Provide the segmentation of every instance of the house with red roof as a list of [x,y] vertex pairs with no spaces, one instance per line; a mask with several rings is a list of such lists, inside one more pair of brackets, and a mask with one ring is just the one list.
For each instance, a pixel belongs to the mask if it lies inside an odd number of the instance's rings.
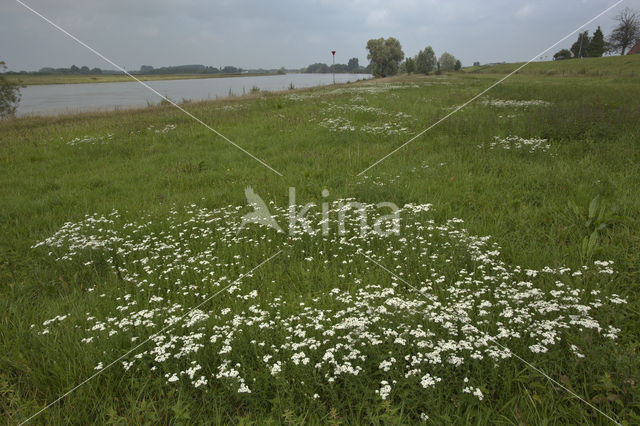
[[640,54],[640,41],[638,41],[628,52],[627,54],[629,55],[634,54]]

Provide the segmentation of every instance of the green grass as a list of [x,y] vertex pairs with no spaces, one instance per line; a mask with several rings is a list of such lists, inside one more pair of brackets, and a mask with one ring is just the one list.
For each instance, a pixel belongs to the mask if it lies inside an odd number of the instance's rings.
[[[66,84],[98,83],[117,82],[128,82],[132,81],[131,77],[124,75],[66,75],[62,74],[44,75],[33,75],[26,74],[22,75],[6,75],[7,80],[26,86],[35,85]],[[253,73],[249,74],[161,74],[163,75],[154,74],[150,75],[136,74],[135,77],[143,81],[191,79],[239,77],[273,75],[265,73]]]
[[[630,55],[626,56],[611,56],[607,57],[574,59],[555,61],[532,62],[521,70],[519,74],[531,74],[557,76],[569,76],[573,77],[582,75],[595,76],[640,77],[640,55]],[[466,68],[462,71],[469,73],[502,73],[506,74],[513,71],[524,63],[506,63],[504,64],[475,66]]]
[[[326,313],[327,320],[350,303],[336,300],[330,289],[354,296],[367,285],[392,286],[400,299],[419,302],[420,296],[354,250],[358,247],[418,288],[433,279],[432,272],[447,276],[433,291],[444,304],[484,298],[463,277],[484,275],[466,246],[441,230],[422,240],[419,225],[461,217],[470,235],[487,236],[501,247],[499,257],[519,281],[529,279],[541,292],[554,290],[557,281],[593,303],[592,290],[599,290],[605,303],[589,313],[602,325],[620,328],[618,340],[605,339],[593,330],[572,328],[559,331],[561,340],[545,353],[531,353],[532,337],[503,341],[510,349],[618,421],[633,425],[640,420],[639,302],[640,226],[639,79],[617,78],[613,70],[610,77],[543,75],[516,75],[495,88],[483,99],[547,101],[547,106],[500,107],[476,101],[370,170],[366,179],[357,174],[502,76],[460,73],[447,77],[411,76],[223,101],[185,104],[185,108],[284,175],[280,177],[172,107],[158,106],[132,111],[10,119],[0,122],[0,348],[0,411],[6,423],[21,422],[94,373],[98,362],[110,363],[138,342],[162,328],[162,321],[149,328],[122,330],[112,337],[85,330],[95,322],[150,306],[149,294],[164,294],[163,308],[177,302],[186,310],[218,291],[221,277],[233,280],[279,251],[284,251],[239,284],[239,295],[258,290],[256,299],[244,300],[224,292],[200,308],[212,316],[191,331],[179,325],[176,335],[216,329],[226,338],[231,324],[219,315],[227,307],[233,315],[252,315],[249,306],[256,303],[275,320],[266,330],[241,322],[229,355],[253,393],[238,393],[233,380],[215,378],[221,365],[220,340],[184,358],[173,358],[153,371],[151,359],[144,358],[126,372],[119,362],[38,416],[35,423],[376,423],[416,423],[424,412],[434,424],[503,423],[608,423],[607,419],[515,358],[499,361],[466,359],[462,367],[448,365],[422,366],[443,381],[427,389],[405,377],[401,366],[409,348],[386,341],[379,346],[357,346],[366,356],[361,373],[331,382],[311,367],[288,363],[280,376],[271,376],[261,362],[266,350],[255,342],[280,345],[290,336],[281,321],[306,323],[300,303]],[[237,232],[238,217],[246,211],[245,187],[286,209],[290,187],[295,187],[298,204],[331,202],[350,197],[366,203],[432,204],[431,212],[406,216],[400,237],[352,239],[354,246],[337,238],[333,221],[331,237],[287,237],[255,225]],[[380,325],[388,330],[433,329],[437,339],[453,338],[420,310],[382,317]],[[586,218],[590,201],[599,195],[609,210],[593,251],[585,252],[581,246],[593,229],[567,205],[571,199]],[[68,222],[80,225],[66,236],[125,239],[110,241],[105,248],[71,249],[66,238],[56,247],[31,247],[55,234]],[[509,136],[548,139],[549,151],[489,148],[491,141]],[[168,384],[166,375],[185,369],[197,360],[209,383],[196,389],[184,380]],[[522,271],[565,266],[574,271],[586,264],[590,269],[581,277],[527,278]],[[594,260],[613,260],[616,273],[611,276],[592,272]],[[85,215],[108,215],[116,209],[121,215],[111,223],[93,224]],[[485,395],[482,401],[461,391],[464,376]],[[220,265],[192,267],[187,258],[200,254]],[[379,398],[380,380],[396,381],[386,401]],[[497,321],[518,328],[492,312],[483,329],[495,330]],[[377,365],[393,354],[396,366],[384,374]],[[616,293],[629,303],[615,306],[605,300]],[[218,211],[228,205],[244,206],[238,214]],[[161,241],[173,246],[162,256],[155,256]],[[485,296],[499,306],[500,294],[495,288]],[[70,317],[43,327],[43,321],[68,313]],[[585,358],[574,356],[568,344],[577,345]],[[122,241],[143,245],[134,253]],[[99,337],[89,344],[80,340],[94,334]],[[134,302],[124,312],[116,308]],[[472,321],[482,320],[474,309]],[[329,130],[347,126],[356,130]]]

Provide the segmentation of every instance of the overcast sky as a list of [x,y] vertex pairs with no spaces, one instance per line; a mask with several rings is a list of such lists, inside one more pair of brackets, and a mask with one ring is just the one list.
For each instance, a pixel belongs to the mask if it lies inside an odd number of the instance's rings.
[[[336,50],[336,62],[345,63],[352,57],[358,57],[362,66],[367,64],[365,46],[368,39],[393,36],[399,39],[406,55],[412,56],[429,44],[438,56],[445,51],[452,53],[468,66],[474,62],[527,61],[617,1],[613,0],[448,0],[100,0],[25,0],[23,1],[126,69],[138,69],[142,64],[155,66],[197,64],[216,66],[232,65],[244,68],[299,68],[315,62],[331,63],[331,50]],[[11,70],[37,70],[44,66],[67,67],[72,64],[109,69],[114,68],[26,9],[14,0],[1,0],[0,5],[0,60],[4,60]],[[640,10],[640,0],[626,0],[623,4],[586,27],[592,32],[599,24],[607,35],[614,23],[613,17],[625,6]],[[570,47],[576,35],[550,51],[549,56],[562,47]]]

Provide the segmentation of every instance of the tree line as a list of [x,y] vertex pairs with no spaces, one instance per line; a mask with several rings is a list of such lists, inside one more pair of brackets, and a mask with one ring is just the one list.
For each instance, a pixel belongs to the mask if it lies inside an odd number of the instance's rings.
[[588,31],[581,32],[578,36],[578,38],[572,45],[570,49],[563,49],[555,53],[553,57],[557,60],[562,59],[589,57],[600,57],[606,54],[616,54],[625,55],[630,48],[640,41],[640,13],[629,8],[626,8],[615,17],[616,25],[606,40],[599,25],[594,33],[590,36]]
[[[198,64],[190,65],[168,66],[156,68],[149,65],[142,65],[139,70],[134,70],[128,71],[132,74],[143,74],[147,75],[164,74],[237,74],[247,72],[284,74],[288,72],[319,73],[352,73],[369,72],[367,67],[360,66],[358,58],[351,58],[347,64],[341,64],[329,65],[322,63],[315,63],[301,69],[285,69],[285,66],[278,69],[265,69],[247,70],[239,67],[231,66],[225,66],[220,68]],[[124,74],[120,71],[112,70],[104,70],[96,67],[92,68],[85,66],[78,67],[74,64],[67,68],[63,68],[44,67],[37,71],[30,72],[24,71],[8,71],[4,74],[11,75],[105,75],[103,74],[115,75]]]
[[[226,66],[218,68],[199,64],[189,65],[170,66],[155,68],[149,65],[142,65],[139,70],[133,70],[129,72],[132,74],[214,74],[218,73],[231,74],[241,73],[245,71],[241,68],[233,66]],[[110,70],[103,70],[99,68],[90,68],[86,66],[79,67],[74,64],[67,68],[62,68],[44,67],[37,71],[33,72],[19,71],[21,72],[5,72],[9,75],[23,74],[38,75],[83,75],[124,74],[120,71]]]
[[315,63],[301,69],[300,72],[305,73],[369,73],[368,67],[363,67],[359,65],[359,59],[354,57],[350,59],[347,64],[340,64],[328,65],[324,63]]
[[241,73],[245,70],[241,68],[233,66],[225,66],[219,68],[197,64],[195,65],[190,65],[170,66],[157,68],[147,65],[142,65],[138,73],[143,74],[214,74],[218,73],[233,74]]
[[448,52],[443,52],[438,59],[432,47],[428,46],[421,50],[413,57],[407,57],[406,59],[400,43],[396,38],[390,37],[386,39],[382,38],[372,39],[367,42],[366,48],[369,52],[367,57],[370,61],[370,65],[371,73],[377,77],[383,77],[395,75],[399,72],[428,74],[432,73],[439,74],[442,72],[455,71],[460,70],[462,66],[461,62]]

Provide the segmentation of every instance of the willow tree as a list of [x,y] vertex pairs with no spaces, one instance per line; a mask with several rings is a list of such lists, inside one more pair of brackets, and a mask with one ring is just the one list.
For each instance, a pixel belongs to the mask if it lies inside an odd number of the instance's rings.
[[400,42],[396,38],[390,37],[386,39],[382,38],[368,40],[366,47],[369,52],[367,57],[370,61],[372,73],[377,77],[384,77],[397,74],[400,62],[403,60],[404,56]]
[[440,57],[439,61],[440,65],[440,69],[443,71],[451,71],[455,70],[456,58],[448,52],[444,52]]
[[424,50],[419,51],[419,52],[416,56],[416,69],[418,73],[428,74],[436,69],[436,65],[437,61],[436,56],[431,46],[427,46]]

